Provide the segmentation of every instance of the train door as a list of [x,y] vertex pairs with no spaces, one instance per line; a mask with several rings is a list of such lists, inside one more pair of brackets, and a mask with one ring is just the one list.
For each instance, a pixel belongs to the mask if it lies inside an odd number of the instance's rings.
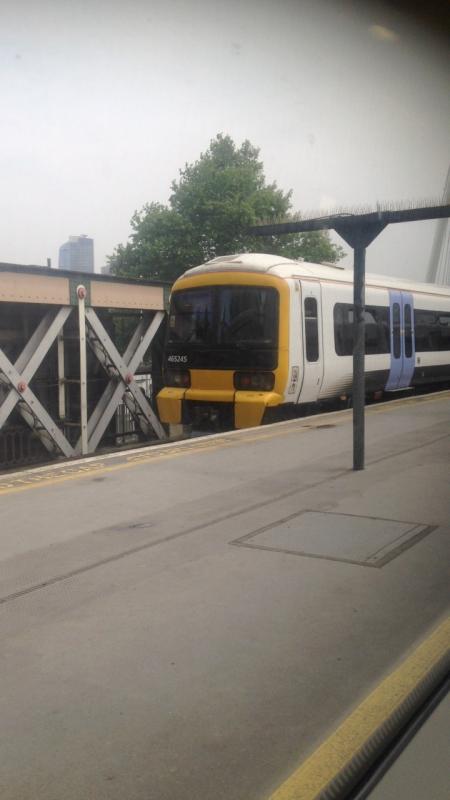
[[410,292],[390,291],[390,332],[391,354],[391,364],[389,376],[386,386],[386,391],[393,391],[406,388],[410,385],[414,370],[415,364],[413,297]]
[[402,291],[402,329],[403,357],[402,372],[400,377],[399,388],[405,388],[410,386],[415,367],[415,347],[414,324],[414,317],[413,294]]
[[310,282],[301,280],[301,295],[302,311],[301,315],[303,331],[303,380],[298,402],[302,403],[317,402],[323,379],[323,355],[322,322],[321,287],[318,282]]

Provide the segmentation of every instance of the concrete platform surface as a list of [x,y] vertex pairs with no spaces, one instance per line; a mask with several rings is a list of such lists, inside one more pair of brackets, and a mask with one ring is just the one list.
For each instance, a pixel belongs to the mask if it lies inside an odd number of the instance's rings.
[[448,570],[450,559],[449,436],[450,406],[448,393],[369,407],[367,414],[367,469],[363,472],[351,472],[352,413],[342,412],[250,430],[0,477],[0,721],[0,798],[10,800],[264,800],[403,657],[449,613]]

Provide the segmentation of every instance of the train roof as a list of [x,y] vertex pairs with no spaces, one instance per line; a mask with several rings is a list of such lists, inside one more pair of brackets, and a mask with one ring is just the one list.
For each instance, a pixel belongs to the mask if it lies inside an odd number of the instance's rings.
[[[206,273],[223,272],[256,272],[275,275],[282,278],[306,278],[310,277],[347,283],[353,279],[353,270],[345,268],[338,264],[319,264],[298,260],[293,260],[275,255],[259,253],[244,253],[239,254],[220,256],[204,264],[189,270],[181,277],[192,277]],[[366,284],[388,288],[404,288],[410,291],[424,292],[444,296],[450,296],[450,287],[448,286],[413,281],[403,278],[371,273],[366,273]]]

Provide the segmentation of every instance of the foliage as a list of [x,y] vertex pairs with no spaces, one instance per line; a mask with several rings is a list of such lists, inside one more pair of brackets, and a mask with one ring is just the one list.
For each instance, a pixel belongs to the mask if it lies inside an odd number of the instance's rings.
[[187,269],[205,262],[217,256],[242,252],[264,252],[316,262],[325,261],[335,262],[343,256],[341,248],[332,244],[326,231],[282,236],[256,237],[249,234],[248,229],[259,222],[289,218],[291,210],[291,191],[283,192],[275,182],[267,185],[258,149],[246,141],[238,148],[229,136],[219,134],[197,161],[181,170],[179,180],[172,183],[169,204],[150,203],[134,214],[131,221],[132,233],[127,244],[118,246],[109,258],[113,274],[173,281]]

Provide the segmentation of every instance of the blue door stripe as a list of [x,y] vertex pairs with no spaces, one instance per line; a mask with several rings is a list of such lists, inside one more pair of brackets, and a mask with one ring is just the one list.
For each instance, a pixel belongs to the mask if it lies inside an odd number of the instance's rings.
[[390,310],[390,370],[385,389],[390,392],[398,389],[407,388],[410,384],[413,376],[415,365],[414,307],[413,295],[410,293],[393,290],[389,292]]

